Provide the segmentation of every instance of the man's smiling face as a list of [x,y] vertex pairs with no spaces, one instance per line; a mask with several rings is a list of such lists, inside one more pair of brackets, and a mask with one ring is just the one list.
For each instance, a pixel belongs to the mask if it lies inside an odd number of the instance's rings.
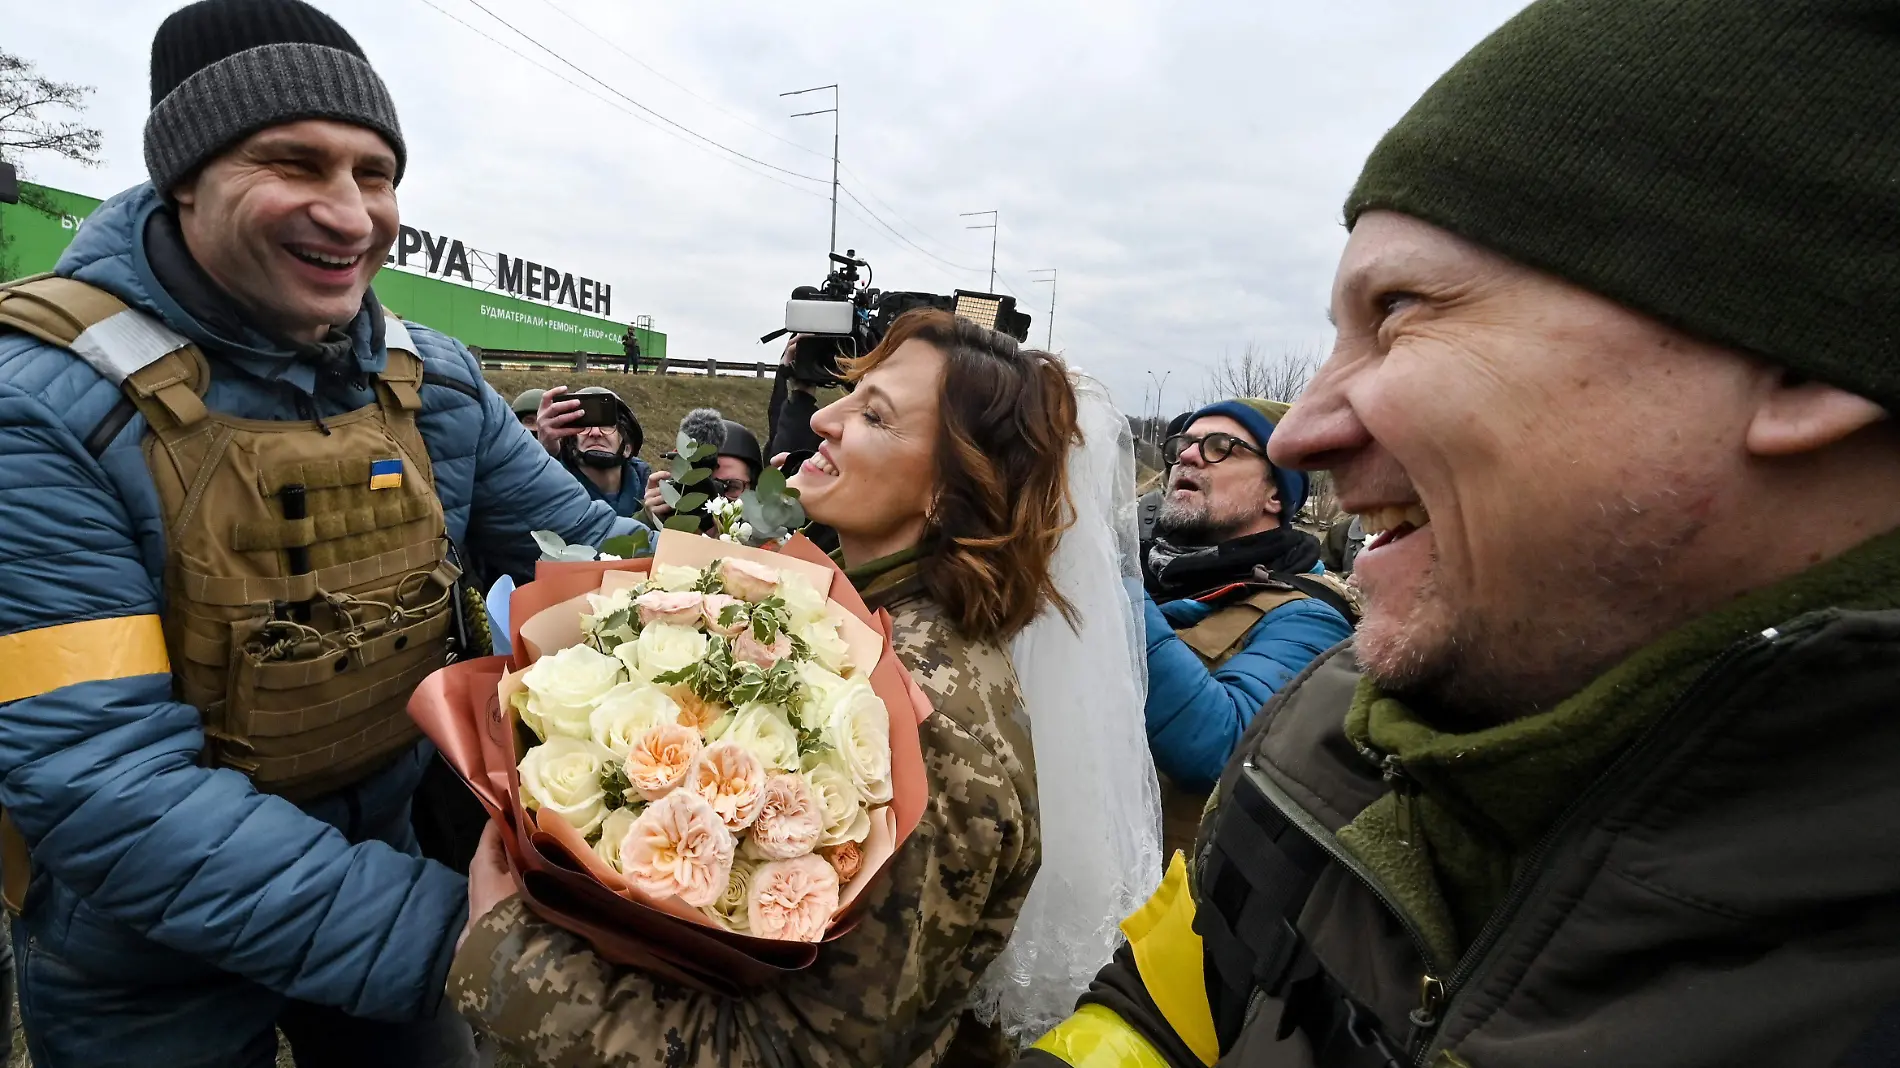
[[313,341],[354,318],[400,227],[395,191],[396,155],[382,136],[362,126],[323,120],[306,120],[261,130],[222,154],[173,190],[187,247],[204,271],[261,326],[291,341]]
[[1736,483],[1758,376],[1748,361],[1409,217],[1377,211],[1360,218],[1343,255],[1331,302],[1339,336],[1330,359],[1271,439],[1273,459],[1287,466],[1331,470],[1342,507],[1363,517],[1369,541],[1354,566],[1367,611],[1356,642],[1359,662],[1382,686],[1483,719],[1511,718],[1558,701],[1681,618],[1699,592],[1681,576],[1714,512]]

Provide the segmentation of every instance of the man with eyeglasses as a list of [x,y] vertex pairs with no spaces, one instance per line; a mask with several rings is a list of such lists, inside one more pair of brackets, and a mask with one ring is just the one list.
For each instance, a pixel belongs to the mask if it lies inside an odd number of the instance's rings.
[[[720,439],[710,478],[701,488],[710,494],[736,500],[755,486],[763,467],[763,456],[757,437],[744,425],[729,419],[723,419],[725,434]],[[661,484],[672,477],[672,471],[658,470],[650,474],[645,485],[643,521],[649,519],[656,528],[673,515],[673,510],[666,502],[660,490]]]
[[1239,398],[1200,408],[1162,447],[1167,473],[1153,539],[1143,547],[1150,685],[1146,711],[1151,748],[1163,779],[1164,843],[1168,855],[1192,843],[1207,796],[1246,727],[1267,700],[1315,658],[1350,635],[1350,601],[1322,579],[1319,541],[1290,524],[1308,494],[1305,473],[1275,467],[1265,458],[1268,442],[1286,404]]

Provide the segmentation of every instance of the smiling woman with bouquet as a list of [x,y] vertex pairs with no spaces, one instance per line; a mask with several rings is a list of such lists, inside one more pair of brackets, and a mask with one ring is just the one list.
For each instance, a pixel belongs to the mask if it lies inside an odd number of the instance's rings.
[[[1013,1006],[1031,976],[1051,968],[1087,977],[1113,947],[1073,940],[1084,961],[1067,961],[1054,925],[1034,945],[1011,941],[1045,852],[1026,694],[1043,688],[1017,676],[1010,643],[1060,633],[1044,650],[1079,641],[1087,608],[1117,628],[1096,673],[1126,680],[1121,689],[1068,692],[1048,722],[1085,700],[1126,727],[1130,752],[1144,762],[1137,637],[1120,628],[1125,605],[1109,523],[1100,509],[1078,509],[1071,490],[1082,439],[1076,386],[1059,360],[941,311],[908,313],[851,372],[854,390],[812,419],[824,445],[793,480],[808,516],[837,530],[845,573],[871,609],[889,612],[894,653],[935,710],[919,727],[926,791],[923,816],[861,900],[857,927],[819,946],[815,962],[743,997],[712,994],[603,960],[586,940],[541,919],[518,896],[491,835],[471,874],[471,926],[451,970],[450,997],[476,1025],[528,1063],[559,1066],[932,1065],[1007,1063],[1000,1030],[969,1018],[971,1004],[1018,1032],[1028,1019]],[[625,765],[663,789],[690,768],[683,785],[640,812],[664,848],[655,856],[619,857],[630,877],[657,869],[685,873],[668,885],[732,923],[736,903],[809,900],[814,888],[850,876],[854,834],[826,799],[855,785],[875,813],[877,746],[836,758],[834,790],[809,790],[787,775],[777,798],[745,785],[754,758],[734,751],[731,765],[698,771],[735,736],[773,763],[772,723],[748,723],[742,708],[733,722],[712,727],[702,751],[692,729],[649,733]],[[1091,938],[1112,927],[1147,888],[1126,886],[1112,873],[1085,878],[1089,891],[1047,902],[1050,912],[1089,912]],[[780,642],[771,626],[732,639],[732,655],[825,657],[815,641]],[[1132,761],[1121,767],[1136,808],[1133,838],[1154,838],[1152,767]],[[1098,583],[1072,587],[1057,571],[1073,543],[1098,546]],[[780,890],[740,887],[720,896],[698,870],[776,872]],[[686,643],[677,660],[691,663],[711,637],[641,631],[663,661],[662,642]],[[735,861],[722,852],[734,840],[696,826],[749,825]],[[730,604],[702,596],[700,611],[737,623]],[[801,937],[798,917],[772,916],[775,935]],[[1086,432],[1114,448],[1116,425]],[[649,614],[668,611],[663,596],[645,593]],[[1064,536],[1080,514],[1089,537]],[[812,802],[816,820],[796,818]],[[601,663],[602,685],[617,667]]]

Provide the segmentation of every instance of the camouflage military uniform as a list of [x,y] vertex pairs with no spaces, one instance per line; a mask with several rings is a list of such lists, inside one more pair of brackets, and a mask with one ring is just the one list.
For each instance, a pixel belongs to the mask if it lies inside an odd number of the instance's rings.
[[481,919],[457,954],[450,978],[450,996],[470,1020],[528,1063],[568,1068],[925,1066],[942,1063],[976,981],[1007,941],[1041,860],[1034,776],[1015,673],[1005,648],[959,638],[907,566],[867,588],[865,599],[892,612],[896,652],[934,704],[935,712],[920,728],[930,801],[920,823],[897,855],[856,929],[823,949],[814,965],[770,990],[738,1000],[711,995],[602,962],[582,939],[538,919],[515,897]]

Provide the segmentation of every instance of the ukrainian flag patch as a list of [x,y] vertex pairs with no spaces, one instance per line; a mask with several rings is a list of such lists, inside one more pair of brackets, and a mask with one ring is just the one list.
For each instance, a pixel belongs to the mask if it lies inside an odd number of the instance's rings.
[[370,467],[369,488],[373,490],[393,489],[401,487],[403,478],[403,462],[400,458],[371,461]]

